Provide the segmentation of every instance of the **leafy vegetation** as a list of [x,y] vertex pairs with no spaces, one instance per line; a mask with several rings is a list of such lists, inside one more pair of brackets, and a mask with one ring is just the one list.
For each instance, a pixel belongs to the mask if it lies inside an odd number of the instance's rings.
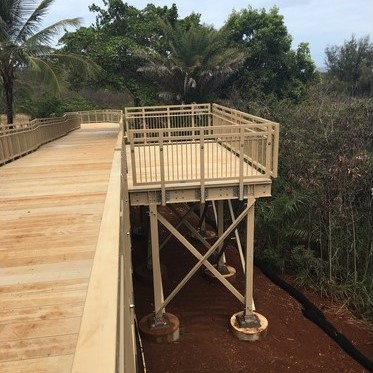
[[79,19],[67,19],[59,21],[43,29],[40,29],[41,21],[46,14],[50,6],[54,0],[42,0],[39,5],[36,5],[34,0],[7,0],[0,3],[0,73],[3,90],[3,95],[5,99],[5,108],[8,123],[13,123],[14,109],[14,95],[15,83],[20,72],[25,72],[26,69],[30,69],[46,82],[50,83],[56,90],[60,90],[61,76],[61,65],[62,61],[86,62],[80,57],[67,54],[61,54],[51,47],[52,40],[58,33],[68,26],[79,26]]
[[373,217],[372,213],[373,157],[373,135],[372,131],[373,107],[373,99],[360,99],[344,96],[325,94],[326,87],[322,84],[312,88],[303,102],[296,105],[283,101],[274,103],[272,107],[267,109],[275,119],[282,123],[281,131],[282,137],[280,156],[281,165],[280,178],[274,182],[274,197],[269,201],[258,201],[258,240],[260,244],[258,255],[271,260],[278,269],[293,271],[302,285],[306,285],[318,290],[323,294],[340,300],[361,315],[372,318],[372,279],[373,267],[372,262],[373,246],[372,235]]
[[163,53],[149,52],[144,53],[144,58],[148,63],[137,70],[157,84],[160,89],[160,97],[170,103],[187,103],[208,101],[220,86],[236,71],[241,67],[245,55],[236,48],[227,48],[222,33],[217,31],[213,28],[194,23],[186,27],[182,24],[171,25],[165,23],[163,28],[168,47]]
[[154,85],[137,73],[138,67],[142,65],[142,61],[139,50],[150,50],[159,51],[162,45],[162,32],[159,20],[173,24],[177,18],[177,10],[175,5],[170,8],[164,7],[159,7],[149,4],[141,11],[119,0],[104,0],[105,9],[94,5],[90,6],[90,10],[97,13],[95,25],[87,28],[81,28],[75,32],[66,33],[61,40],[64,45],[63,51],[69,53],[80,54],[93,60],[101,67],[101,71],[97,78],[89,81],[81,74],[71,74],[70,81],[73,89],[79,90],[86,84],[96,87],[120,90],[126,89],[131,92],[136,104],[155,104],[157,99],[157,91]]
[[[75,32],[65,34],[61,41],[64,45],[64,51],[90,57],[102,68],[99,78],[89,82],[92,86],[120,89],[126,88],[132,93],[136,105],[147,105],[162,102],[201,102],[214,98],[231,100],[235,96],[244,101],[261,98],[269,94],[273,94],[280,98],[284,97],[301,98],[308,84],[318,79],[315,65],[310,57],[308,45],[304,43],[300,44],[295,52],[291,48],[291,38],[276,7],[268,12],[264,10],[245,9],[240,12],[234,12],[229,16],[225,26],[218,30],[200,23],[200,15],[193,13],[183,19],[179,19],[176,6],[166,7],[159,7],[149,4],[141,11],[119,0],[104,0],[104,9],[94,5],[89,8],[97,13],[96,24],[88,28],[81,28]],[[74,73],[70,78],[72,88],[78,90],[87,83],[83,76]]]
[[364,96],[373,94],[373,44],[369,42],[369,37],[364,37],[357,40],[353,35],[350,40],[346,41],[343,46],[334,46],[326,48],[326,62],[328,69],[328,76],[337,80],[340,85],[339,90],[343,89],[348,94],[354,96]]
[[231,84],[244,100],[257,100],[267,95],[274,95],[279,98],[285,98],[300,99],[309,83],[318,79],[316,67],[310,56],[308,44],[302,42],[295,51],[291,49],[292,38],[288,32],[283,19],[276,7],[267,12],[265,9],[257,10],[250,8],[232,12],[222,30],[226,35],[228,44],[239,47],[247,52],[247,57],[243,66],[233,78]]

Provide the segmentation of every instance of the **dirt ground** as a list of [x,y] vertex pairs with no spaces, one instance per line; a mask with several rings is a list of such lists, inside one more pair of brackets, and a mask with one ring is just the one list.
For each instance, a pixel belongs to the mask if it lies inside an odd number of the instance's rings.
[[[171,344],[155,344],[142,339],[147,372],[152,373],[188,373],[223,372],[227,373],[258,372],[368,372],[349,356],[328,336],[324,332],[302,315],[300,304],[270,281],[259,269],[255,268],[254,275],[254,298],[257,311],[268,319],[269,326],[266,338],[256,342],[242,342],[235,338],[229,330],[229,319],[235,313],[243,309],[239,301],[220,283],[206,278],[202,269],[189,281],[167,307],[167,311],[177,316],[181,324],[181,337],[179,341]],[[354,318],[350,313],[312,293],[305,293],[315,304],[322,309],[327,319],[363,353],[373,360],[373,330],[366,324]],[[163,286],[166,296],[197,261],[176,239],[172,238],[161,254],[161,261],[166,267]],[[153,311],[152,285],[150,281],[134,275],[136,313],[139,319]],[[237,269],[235,286],[243,293],[244,280],[237,250],[232,245],[227,252],[227,262]],[[133,238],[134,262],[135,269],[143,261],[146,254],[147,246],[145,237]],[[160,230],[161,237],[165,236],[165,229]]]

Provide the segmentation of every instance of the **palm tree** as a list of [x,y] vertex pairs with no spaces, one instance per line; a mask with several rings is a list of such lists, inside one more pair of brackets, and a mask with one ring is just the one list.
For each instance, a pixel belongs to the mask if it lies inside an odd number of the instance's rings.
[[[67,26],[72,26],[77,27],[80,22],[78,18],[61,20],[43,29],[40,29],[41,22],[54,0],[41,0],[38,6],[35,0],[1,0],[0,5],[0,73],[5,101],[5,107],[8,124],[13,123],[14,109],[13,110],[14,96],[14,84],[17,78],[17,72],[32,68],[31,69],[41,74],[58,87],[59,81],[57,65],[62,61],[77,59],[72,56],[60,54],[51,46],[59,32],[63,30]],[[78,60],[83,61],[79,57]]]
[[167,52],[163,55],[153,51],[147,51],[143,56],[146,61],[146,65],[137,69],[153,82],[157,84],[161,91],[159,96],[170,102],[176,102],[189,103],[194,101],[199,102],[204,100],[226,81],[228,77],[236,71],[242,64],[244,60],[244,54],[234,48],[228,48],[224,43],[224,36],[218,31],[205,25],[193,24],[186,28],[179,24],[174,25],[164,24],[163,27],[168,46]]

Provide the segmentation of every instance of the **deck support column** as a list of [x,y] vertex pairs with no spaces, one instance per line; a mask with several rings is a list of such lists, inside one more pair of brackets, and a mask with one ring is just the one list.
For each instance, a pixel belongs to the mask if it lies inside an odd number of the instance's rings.
[[[217,224],[218,237],[221,237],[224,231],[224,201],[219,199],[218,204],[218,208],[217,215],[218,219]],[[225,256],[223,252],[222,252],[224,244],[223,242],[218,248],[217,252],[218,252],[219,257],[218,262],[218,268],[219,272],[224,271],[225,261]]]
[[207,240],[212,239],[216,237],[217,233],[215,230],[207,229],[206,226],[206,216],[209,206],[209,202],[200,203],[199,219],[198,230],[203,238]]
[[255,201],[250,208],[247,215],[246,238],[246,249],[245,272],[245,309],[243,315],[238,319],[239,324],[247,326],[259,326],[259,321],[254,313],[253,298],[253,276],[254,254],[254,233],[255,205]]
[[200,221],[199,223],[200,231],[203,237],[205,234],[206,230],[205,213],[207,204],[205,203],[200,203]]
[[236,314],[231,317],[231,327],[233,332],[240,340],[251,341],[257,340],[265,336],[266,334],[268,323],[265,317],[256,312],[255,313],[253,298],[253,276],[254,254],[254,229],[255,207],[255,199],[248,199],[248,204],[252,203],[247,213],[246,236],[246,249],[245,272],[245,310]]
[[[152,268],[153,276],[154,300],[155,309],[159,309],[162,304],[164,300],[163,291],[161,271],[160,260],[159,240],[158,225],[158,213],[156,204],[150,204],[149,207],[151,237]],[[157,312],[154,316],[154,327],[159,325],[167,323],[164,317],[165,310],[164,308]]]
[[160,259],[159,232],[158,229],[158,209],[156,203],[151,203],[149,206],[151,245],[153,282],[154,294],[154,313],[146,316],[141,319],[139,324],[139,328],[145,337],[155,343],[165,343],[174,342],[178,340],[180,336],[179,328],[180,324],[179,319],[174,315],[165,311],[165,306],[162,282]]

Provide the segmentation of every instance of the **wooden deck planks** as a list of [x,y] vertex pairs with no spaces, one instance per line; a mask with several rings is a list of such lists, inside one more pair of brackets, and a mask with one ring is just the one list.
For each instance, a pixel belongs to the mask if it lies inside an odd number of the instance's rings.
[[54,142],[48,144],[31,154],[0,168],[0,372],[6,372],[59,372],[70,372],[74,354],[98,235],[118,131],[118,125],[106,124],[90,124]]
[[16,360],[4,362],[1,365],[1,373],[22,373],[26,372],[49,373],[56,373],[56,367],[58,367],[58,371],[65,372],[70,372],[73,359],[73,354],[68,355],[58,356],[52,356],[45,358],[37,358],[22,360]]

